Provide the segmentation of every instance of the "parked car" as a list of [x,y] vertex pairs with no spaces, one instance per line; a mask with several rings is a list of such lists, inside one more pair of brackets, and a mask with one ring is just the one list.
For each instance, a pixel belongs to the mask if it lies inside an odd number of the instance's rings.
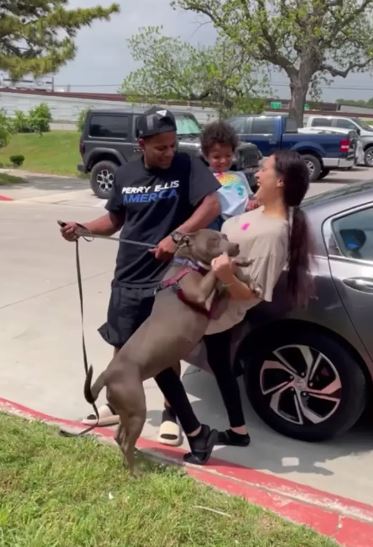
[[331,116],[308,116],[305,121],[305,126],[309,127],[328,126],[335,128],[343,128],[357,131],[361,139],[364,152],[364,162],[366,166],[373,167],[373,128],[365,121],[357,117]]
[[[373,316],[373,182],[349,186],[304,200],[303,208],[307,215],[315,243],[315,259],[312,269],[315,286],[314,295],[307,309],[290,309],[285,297],[286,271],[280,280],[272,303],[262,303],[248,312],[245,320],[235,331],[232,350],[234,367],[238,375],[243,372],[248,397],[257,414],[272,428],[287,436],[308,441],[321,441],[345,432],[355,424],[373,395],[373,338],[372,334]],[[203,368],[207,367],[202,346],[187,360]]]
[[264,156],[268,156],[277,149],[285,148],[295,150],[302,154],[309,170],[311,180],[315,181],[326,176],[331,169],[346,169],[354,166],[355,143],[352,139],[334,134],[313,134],[305,135],[298,133],[296,122],[284,115],[271,115],[269,116],[238,116],[228,120],[236,130],[241,140],[256,144]]
[[[83,131],[80,140],[80,152],[82,159],[82,163],[78,165],[78,170],[85,173],[90,173],[90,180],[92,189],[99,198],[109,198],[113,184],[115,173],[119,166],[140,156],[141,152],[137,142],[136,129],[136,121],[141,112],[127,112],[119,110],[90,110],[87,114]],[[193,114],[182,112],[174,112],[176,120],[179,150],[192,155],[200,155],[200,138],[201,128]],[[250,183],[253,181],[253,175],[258,168],[262,156],[257,146],[249,143],[240,143],[236,154],[236,158],[233,168],[244,171]]]
[[298,132],[304,134],[310,134],[308,133],[319,134],[332,133],[336,134],[343,135],[355,141],[355,165],[363,165],[365,161],[364,158],[364,150],[362,141],[358,133],[354,130],[345,129],[330,127],[312,127],[306,126],[306,127],[298,129]]

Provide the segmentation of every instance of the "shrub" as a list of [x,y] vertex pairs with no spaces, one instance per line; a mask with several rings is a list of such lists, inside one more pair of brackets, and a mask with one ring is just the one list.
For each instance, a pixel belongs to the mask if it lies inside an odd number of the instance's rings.
[[25,159],[25,157],[24,156],[19,154],[20,155],[13,155],[9,158],[11,162],[14,167],[20,167],[23,163]]
[[23,112],[23,111],[16,110],[14,113],[13,127],[15,132],[18,133],[30,133],[32,130],[30,126],[30,122],[28,114]]
[[47,104],[42,103],[32,109],[27,113],[17,110],[14,117],[13,123],[14,131],[18,133],[28,133],[33,132],[41,134],[50,130],[50,122],[52,118],[50,110]]
[[31,131],[39,133],[48,132],[50,129],[50,124],[52,117],[50,110],[47,104],[42,103],[30,110],[29,115],[29,120]]
[[86,108],[81,110],[77,121],[77,129],[81,132],[83,132],[84,127],[87,114],[89,112],[89,108]]
[[8,118],[4,109],[0,109],[0,148],[7,145],[8,143],[13,129],[11,120]]

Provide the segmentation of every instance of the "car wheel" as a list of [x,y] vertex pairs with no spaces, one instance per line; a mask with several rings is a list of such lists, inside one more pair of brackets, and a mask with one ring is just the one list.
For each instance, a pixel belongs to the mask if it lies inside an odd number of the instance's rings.
[[369,167],[373,167],[373,148],[372,146],[368,148],[367,148],[364,153],[364,159],[365,165]]
[[330,172],[330,169],[328,168],[323,168],[319,176],[319,180],[320,180],[328,176]]
[[318,180],[320,176],[320,174],[322,170],[321,164],[318,158],[310,154],[304,154],[302,156],[306,164],[309,171],[310,179],[313,182]]
[[92,168],[90,181],[92,189],[96,196],[102,199],[107,199],[110,197],[114,182],[115,173],[119,166],[113,162],[104,160],[99,162]]
[[287,332],[268,337],[265,342],[253,351],[249,349],[250,363],[244,368],[245,384],[249,398],[257,414],[273,429],[287,436],[307,441],[321,441],[345,432],[354,425],[363,412],[366,402],[366,381],[363,372],[351,354],[332,337],[322,332],[309,331],[292,328]]

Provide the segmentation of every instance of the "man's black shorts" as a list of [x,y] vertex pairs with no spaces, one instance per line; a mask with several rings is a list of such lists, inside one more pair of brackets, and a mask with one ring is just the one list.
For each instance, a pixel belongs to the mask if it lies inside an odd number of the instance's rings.
[[121,286],[113,285],[108,309],[107,322],[98,329],[99,332],[106,342],[115,347],[119,348],[123,346],[132,335],[148,317],[150,315],[154,301],[154,288],[129,288]]

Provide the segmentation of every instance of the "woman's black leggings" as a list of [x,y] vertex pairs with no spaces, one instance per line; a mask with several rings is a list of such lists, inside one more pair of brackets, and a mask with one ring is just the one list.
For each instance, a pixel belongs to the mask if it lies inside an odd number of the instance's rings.
[[177,374],[172,368],[169,368],[164,370],[155,377],[155,381],[178,418],[183,429],[186,434],[192,433],[194,431],[199,427],[200,423],[196,417],[188,398],[181,380]]
[[[245,424],[238,383],[230,364],[231,331],[229,330],[224,332],[204,337],[207,352],[208,362],[216,378],[228,415],[230,427],[239,427]],[[156,376],[155,379],[160,389],[178,417],[185,432],[189,433],[198,428],[199,422],[196,417],[188,399],[181,381],[173,369],[166,369]]]
[[239,427],[245,425],[245,421],[243,413],[238,383],[235,375],[230,365],[231,330],[216,334],[205,336],[204,339],[207,351],[208,362],[215,376],[228,414],[229,422],[231,427]]

